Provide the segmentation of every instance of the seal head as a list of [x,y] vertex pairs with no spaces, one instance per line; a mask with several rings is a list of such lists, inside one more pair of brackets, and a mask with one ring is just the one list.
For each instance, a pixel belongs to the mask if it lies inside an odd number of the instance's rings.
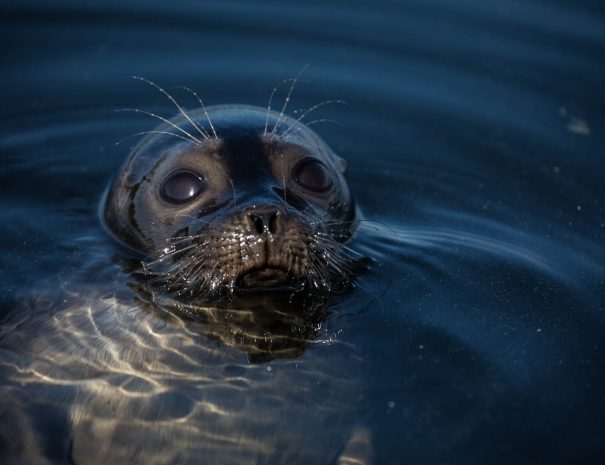
[[181,297],[201,301],[215,301],[219,296],[240,293],[311,290],[331,293],[348,282],[354,259],[352,252],[345,244],[355,229],[356,208],[344,175],[346,164],[315,132],[297,120],[262,108],[232,105],[212,107],[175,118],[151,132],[134,148],[105,195],[101,211],[105,226],[116,239],[145,256],[145,273],[154,284]]

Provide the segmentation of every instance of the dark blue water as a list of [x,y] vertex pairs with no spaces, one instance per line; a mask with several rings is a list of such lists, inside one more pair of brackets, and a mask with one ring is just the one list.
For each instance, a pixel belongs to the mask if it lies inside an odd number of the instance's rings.
[[[3,421],[1,445],[4,458],[19,463],[42,462],[39,456],[66,463],[332,463],[353,430],[371,435],[376,464],[599,464],[605,452],[605,138],[605,12],[600,2],[470,1],[299,2],[2,2],[0,18],[2,104],[0,111],[1,258],[0,411]],[[254,359],[248,347],[228,342],[230,328],[197,325],[159,317],[132,303],[123,313],[116,295],[131,298],[128,274],[118,263],[119,252],[98,223],[97,208],[101,193],[137,138],[115,142],[155,126],[155,120],[114,110],[130,106],[171,117],[176,111],[162,95],[128,75],[142,75],[168,88],[184,85],[197,89],[207,104],[238,103],[265,106],[275,83],[294,76],[309,63],[289,105],[290,114],[328,99],[342,99],[348,104],[323,106],[313,119],[334,119],[343,126],[319,123],[313,126],[349,164],[348,180],[366,220],[351,245],[375,260],[351,294],[333,306],[295,353]]]

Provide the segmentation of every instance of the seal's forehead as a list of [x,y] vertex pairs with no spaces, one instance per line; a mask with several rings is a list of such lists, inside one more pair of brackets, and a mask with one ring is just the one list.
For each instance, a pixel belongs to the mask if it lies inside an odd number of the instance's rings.
[[243,169],[247,167],[258,167],[259,156],[264,157],[276,153],[295,156],[303,150],[315,155],[330,158],[331,150],[317,134],[299,121],[285,115],[258,107],[235,105],[223,105],[189,112],[187,117],[180,115],[152,131],[134,148],[129,157],[124,172],[126,185],[136,185],[145,175],[162,161],[186,152],[201,151],[218,154],[225,158],[225,162]]
[[247,137],[254,138],[260,137],[264,142],[279,141],[302,145],[315,149],[323,149],[327,146],[314,131],[300,121],[282,113],[279,113],[258,107],[238,105],[222,105],[208,108],[208,115],[203,113],[196,115],[196,123],[205,127],[210,126],[210,121],[216,130],[218,136],[222,139],[239,139]]

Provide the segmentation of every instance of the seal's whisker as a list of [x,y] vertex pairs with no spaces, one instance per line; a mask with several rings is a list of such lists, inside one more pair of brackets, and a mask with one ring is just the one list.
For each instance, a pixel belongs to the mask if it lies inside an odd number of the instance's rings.
[[326,243],[333,245],[333,246],[341,248],[345,250],[350,250],[354,252],[354,249],[353,249],[349,246],[335,239],[332,234],[321,231],[317,231],[315,234],[316,238],[320,239]]
[[336,262],[339,266],[346,267],[350,266],[349,261],[353,258],[353,254],[340,247],[335,244],[330,245],[324,243],[323,246],[324,251],[321,258],[327,261],[332,260],[335,264]]
[[178,245],[187,242],[192,241],[206,237],[209,232],[219,232],[219,230],[215,228],[216,229],[212,229],[208,228],[204,231],[205,232],[200,234],[182,237],[172,239],[168,240],[170,245]]
[[[143,135],[150,134],[157,134],[170,135],[181,139],[188,142],[193,142],[189,138],[167,131],[152,130],[150,131],[144,131],[133,134],[126,137],[116,142],[115,145],[119,145],[125,141],[132,138]],[[201,145],[196,142],[195,143],[196,147]]]
[[164,89],[160,86],[154,82],[145,78],[138,76],[132,76],[133,79],[139,80],[144,82],[152,86],[158,90],[168,98],[176,107],[179,111],[193,126],[206,140],[209,140],[207,133],[200,128],[189,116],[187,113],[175,99]]
[[385,228],[389,230],[393,235],[393,237],[397,237],[401,234],[395,230],[392,226],[382,221],[377,220],[373,219],[369,219],[365,218],[366,219],[356,219],[349,221],[344,221],[341,223],[337,221],[329,222],[317,221],[323,224],[331,225],[335,225],[351,223],[374,223],[374,224]]
[[317,220],[311,221],[308,223],[311,225],[316,225],[318,224],[334,226],[334,225],[338,226],[339,225],[349,225],[353,223],[363,221],[358,219],[350,220],[337,220],[327,221],[323,218],[325,218],[325,214],[315,219]]
[[160,257],[154,260],[150,261],[144,262],[146,267],[153,267],[154,265],[162,262],[169,257],[175,254],[179,253],[183,253],[193,248],[198,247],[198,244],[194,244],[181,248],[176,248],[168,250],[165,249],[162,253]]
[[[207,220],[201,220],[199,216],[186,213],[171,213],[171,214],[160,217],[158,221],[164,221],[168,219],[179,218],[184,218],[194,220],[198,225],[206,227],[207,226],[214,221],[214,218]],[[220,206],[222,204],[212,204],[205,207],[210,208],[217,206]],[[167,243],[172,240],[172,236],[165,239]]]
[[361,309],[360,313],[371,306],[374,302],[378,302],[380,309],[380,314],[383,315],[385,310],[382,297],[384,296],[392,283],[393,278],[392,276],[389,282],[380,295],[371,291],[371,290],[362,285],[358,281],[356,284],[357,287],[366,293],[371,297],[371,300]]
[[321,287],[318,282],[314,281],[315,286],[318,290],[322,287],[329,291],[331,289],[330,282],[331,282],[329,266],[324,262],[320,261],[318,257],[314,257],[311,262],[314,266],[314,271],[319,278]]
[[317,124],[322,123],[330,123],[335,124],[340,127],[344,127],[344,125],[340,122],[333,119],[323,118],[321,119],[317,119],[304,124],[308,126]]
[[309,66],[306,63],[301,69],[297,75],[292,82],[285,100],[278,118],[270,134],[270,137],[273,138],[282,121],[285,112],[289,103],[291,96],[296,85],[301,75],[306,69]]
[[345,101],[336,99],[326,100],[315,105],[304,111],[289,127],[282,135],[282,137],[287,135],[294,127],[296,123],[300,123],[307,115],[320,108],[327,105],[332,104],[349,104]]
[[174,128],[187,136],[191,140],[199,145],[203,145],[203,142],[179,126],[165,118],[161,116],[154,113],[138,109],[130,108],[124,108],[116,110],[118,112],[131,112],[144,114],[155,118],[160,120]]
[[232,189],[233,194],[234,206],[237,210],[237,199],[236,190],[232,179],[231,176],[228,176],[228,179]]
[[200,221],[199,224],[200,228],[199,231],[193,234],[177,235],[164,239],[170,243],[183,240],[190,240],[204,237],[209,232],[222,232],[223,230],[216,227],[212,224],[215,219],[212,219],[208,221]]
[[271,110],[271,106],[273,98],[277,91],[280,86],[285,83],[293,81],[292,77],[289,79],[281,80],[278,84],[274,86],[269,97],[266,114],[266,118],[263,136],[267,136],[268,124],[269,117]]
[[268,123],[269,117],[271,110],[271,105],[273,97],[277,90],[278,86],[277,84],[272,90],[270,94],[270,96],[268,102],[266,114],[266,119],[263,133],[263,137],[267,135]]
[[326,220],[326,211],[320,215],[318,215],[314,221],[310,221],[310,224],[314,225],[319,223],[324,224],[346,224],[363,221],[375,221],[370,219],[356,219],[358,218],[350,219],[344,219]]
[[[201,107],[212,130],[215,140],[219,141],[219,138],[213,124],[211,120],[204,104],[201,98],[198,94],[198,93],[191,89],[185,86],[181,86],[179,87],[189,92],[196,97]],[[207,132],[205,133],[209,136]]]
[[333,255],[338,257],[338,260],[342,259],[349,262],[354,262],[365,258],[365,255],[353,249],[345,244],[335,241],[332,237],[316,234],[317,237],[321,239],[324,247],[329,254],[329,248],[335,249],[338,253]]
[[[307,123],[296,122],[292,124],[292,126],[281,135],[286,138],[291,137],[295,135],[302,130],[304,130],[306,126],[312,126],[316,124],[325,123],[331,123],[336,125],[340,127],[344,127],[344,125],[338,121],[333,119],[325,118],[317,119]],[[295,128],[294,126],[299,126]]]
[[[186,269],[187,274],[187,278],[183,278],[175,275],[167,275],[164,286],[173,292],[180,294],[188,293],[192,296],[202,294],[202,291],[205,291],[206,297],[209,297],[214,293],[220,290],[219,287],[220,278],[215,275],[217,268],[216,263],[209,268],[206,262],[199,262]],[[178,278],[185,282],[177,283],[175,278]],[[179,289],[179,284],[184,286]]]
[[319,287],[319,281],[321,281],[323,286],[329,291],[331,288],[330,283],[339,283],[353,272],[353,264],[347,256],[349,254],[342,254],[343,246],[330,238],[331,237],[321,234],[315,234],[315,240],[316,244],[322,251],[321,255],[314,255],[310,257],[310,262],[312,266],[311,275],[317,276],[318,280],[312,280],[313,285],[317,288]]

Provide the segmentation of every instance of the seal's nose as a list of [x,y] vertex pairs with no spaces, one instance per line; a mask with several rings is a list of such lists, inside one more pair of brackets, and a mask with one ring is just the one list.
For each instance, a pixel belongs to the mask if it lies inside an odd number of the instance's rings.
[[280,214],[279,210],[274,207],[262,207],[251,209],[247,214],[247,216],[251,232],[259,234],[275,234],[278,230],[278,218]]

